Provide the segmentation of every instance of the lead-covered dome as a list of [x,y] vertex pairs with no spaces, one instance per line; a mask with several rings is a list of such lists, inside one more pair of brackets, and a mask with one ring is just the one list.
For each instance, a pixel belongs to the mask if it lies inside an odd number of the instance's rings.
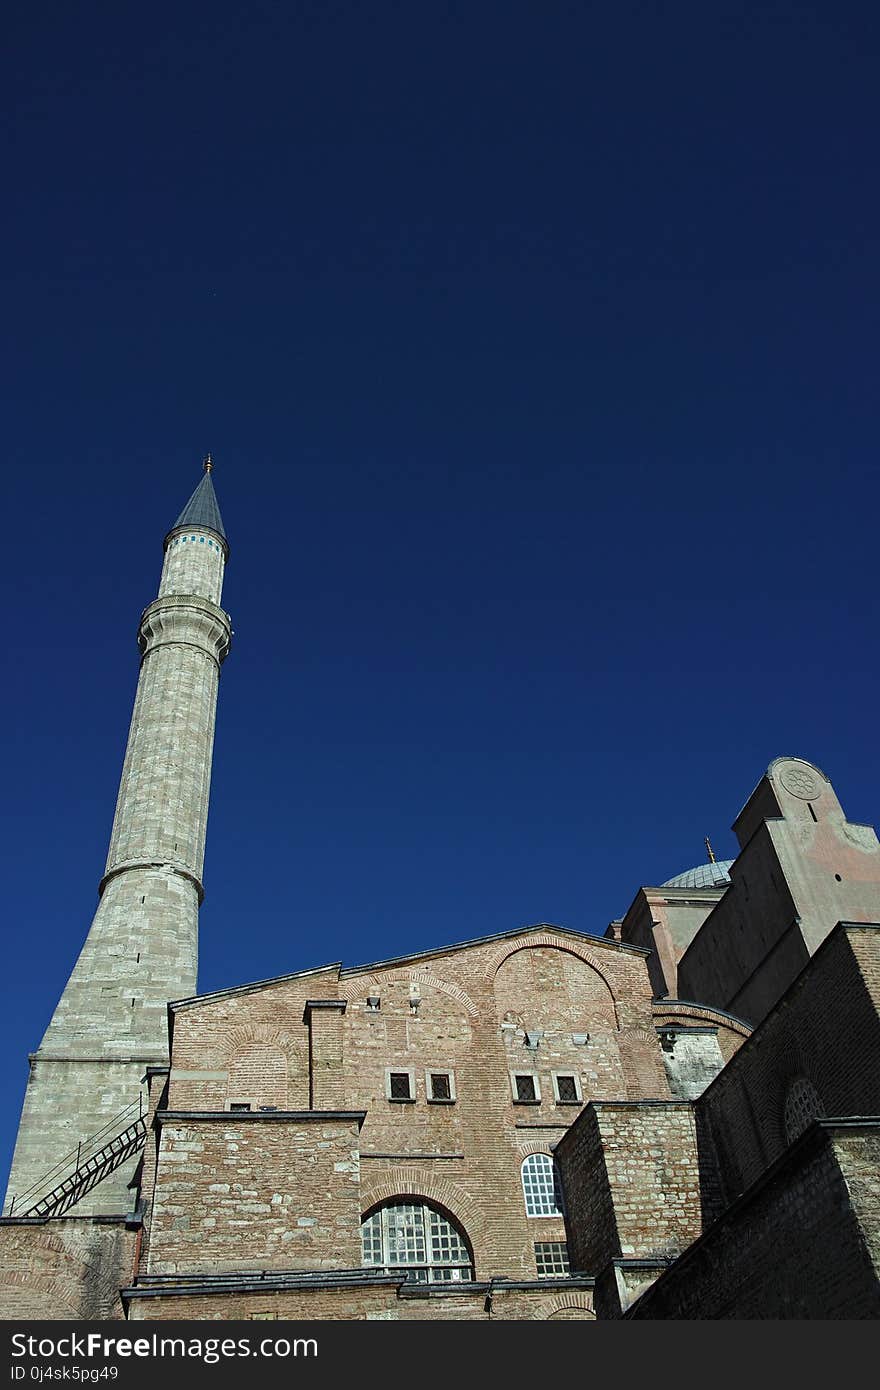
[[667,880],[659,886],[698,889],[725,887],[731,882],[729,872],[733,860],[709,862],[690,869]]

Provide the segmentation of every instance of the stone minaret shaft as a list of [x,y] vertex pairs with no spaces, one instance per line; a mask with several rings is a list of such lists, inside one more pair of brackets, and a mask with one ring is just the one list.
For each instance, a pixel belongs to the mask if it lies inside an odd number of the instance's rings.
[[[207,460],[203,479],[166,538],[159,597],[143,612],[137,639],[143,656],[98,909],[79,957],[31,1065],[4,1213],[15,1198],[14,1215],[27,1209],[75,1165],[76,1150],[104,1127],[112,1139],[116,1117],[132,1104],[135,1118],[145,1067],[168,1062],[166,1003],[196,993],[197,936],[219,672],[231,644],[230,621],[219,605],[228,548]],[[71,1215],[118,1214],[132,1210],[132,1193],[127,1189],[137,1160],[131,1160],[106,1178],[71,1209]],[[60,1171],[40,1188],[42,1178],[57,1164]]]

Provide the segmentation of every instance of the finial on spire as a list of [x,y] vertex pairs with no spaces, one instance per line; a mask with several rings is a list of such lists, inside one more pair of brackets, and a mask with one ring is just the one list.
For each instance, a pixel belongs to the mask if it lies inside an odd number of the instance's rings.
[[709,862],[713,864],[716,863],[716,857],[715,855],[708,837],[706,837],[704,842],[709,858]]
[[207,453],[204,459],[203,467],[206,474],[210,474],[213,469],[213,464],[211,454]]

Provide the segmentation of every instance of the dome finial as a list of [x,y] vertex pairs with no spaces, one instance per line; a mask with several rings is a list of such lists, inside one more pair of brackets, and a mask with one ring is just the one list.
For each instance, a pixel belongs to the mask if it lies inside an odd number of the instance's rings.
[[709,862],[713,864],[716,863],[716,857],[714,853],[708,837],[705,837],[704,843],[709,857]]
[[204,458],[203,467],[206,474],[210,474],[213,469],[213,464],[211,454],[207,453]]

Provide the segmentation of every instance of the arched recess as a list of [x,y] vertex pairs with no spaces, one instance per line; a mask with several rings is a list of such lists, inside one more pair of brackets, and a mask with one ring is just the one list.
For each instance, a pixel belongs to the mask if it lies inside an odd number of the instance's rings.
[[629,1100],[670,1100],[671,1096],[668,1079],[663,1062],[658,1034],[654,1031],[636,1026],[623,1030],[620,1035],[619,1044],[627,1095]]
[[466,991],[458,985],[454,984],[423,970],[414,969],[409,971],[398,971],[382,975],[374,975],[345,983],[340,990],[340,995],[352,1003],[365,999],[371,995],[381,996],[383,986],[402,983],[408,985],[412,983],[435,989],[457,1003],[471,1017],[476,1017],[479,1012],[477,1005]]
[[254,1023],[233,1030],[226,1038],[227,1100],[231,1101],[252,1099],[256,1103],[282,1109],[308,1105],[308,1078],[300,1059],[300,1045],[285,1031],[268,1024]]
[[542,932],[510,942],[502,943],[487,963],[487,974],[494,976],[507,958],[521,950],[542,946],[548,946],[575,956],[593,968],[602,978],[613,998],[614,992],[605,972],[604,963],[600,961],[595,953],[575,942],[548,932]]
[[610,983],[589,952],[548,935],[516,942],[497,953],[492,963],[492,974],[497,1014],[500,1021],[522,1018],[527,1029],[546,1026],[583,1032],[595,1027],[599,1032],[616,1031],[619,1027],[617,1004]]
[[261,1105],[271,1105],[279,1109],[286,1109],[288,1104],[288,1070],[287,1057],[283,1049],[276,1044],[261,1042],[251,1042],[242,1045],[230,1054],[228,1061],[227,1100],[252,1099]]

